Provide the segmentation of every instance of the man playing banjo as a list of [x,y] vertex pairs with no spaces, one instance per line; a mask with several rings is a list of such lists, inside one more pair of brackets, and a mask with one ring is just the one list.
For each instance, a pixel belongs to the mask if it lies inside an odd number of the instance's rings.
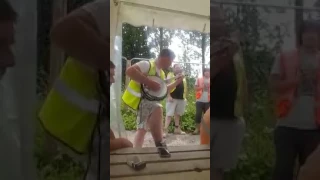
[[[137,112],[137,130],[136,135],[134,141],[134,147],[142,147],[147,129],[150,128],[151,133],[155,142],[155,146],[158,147],[160,155],[166,156],[170,156],[162,137],[163,133],[162,124],[163,112],[162,108],[161,101],[166,98],[167,92],[171,92],[177,85],[183,81],[183,75],[177,77],[177,79],[172,83],[168,85],[164,82],[165,78],[165,74],[163,70],[169,68],[174,60],[175,56],[174,52],[168,49],[163,49],[156,60],[145,61],[141,61],[128,68],[126,71],[127,76],[131,79],[127,88],[122,97],[122,99],[126,105]],[[157,93],[161,94],[163,99],[159,99],[155,98],[155,100],[148,98],[151,92],[155,97]],[[161,81],[156,81],[156,79],[151,77],[156,77]],[[146,88],[150,91],[144,93]],[[148,96],[148,92],[150,93]]]

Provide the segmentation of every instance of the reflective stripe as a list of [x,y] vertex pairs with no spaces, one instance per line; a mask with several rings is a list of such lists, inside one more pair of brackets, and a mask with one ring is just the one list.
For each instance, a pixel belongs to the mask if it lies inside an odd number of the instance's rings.
[[99,107],[99,103],[97,100],[93,99],[88,99],[84,97],[77,92],[72,89],[66,85],[59,77],[55,82],[53,88],[61,94],[63,95],[66,100],[73,104],[77,106],[81,109],[85,111],[88,111],[97,114],[98,112]]
[[127,89],[127,91],[131,93],[133,95],[137,97],[141,98],[141,93],[136,92],[131,88],[128,86]]
[[209,136],[210,138],[210,129],[204,121],[204,119],[202,119],[201,124],[205,131]]

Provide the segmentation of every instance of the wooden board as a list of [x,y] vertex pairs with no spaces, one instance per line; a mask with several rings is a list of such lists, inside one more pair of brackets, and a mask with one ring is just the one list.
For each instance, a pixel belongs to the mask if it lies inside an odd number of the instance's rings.
[[140,176],[136,177],[136,176],[129,177],[111,178],[111,180],[151,180],[209,180],[210,178],[210,171],[208,170],[200,172],[191,171],[193,172],[185,172],[169,174],[154,175]]
[[[126,154],[148,154],[157,153],[157,149],[153,147],[146,147],[144,148],[129,148],[121,149],[117,151],[112,152],[111,155]],[[195,145],[193,146],[169,146],[168,148],[170,152],[182,152],[199,151],[210,151],[210,147],[207,145]]]
[[[210,149],[208,145],[199,145],[195,146],[187,146],[167,147],[171,153],[171,158],[160,158],[155,147],[122,149],[112,153],[110,156],[110,178],[113,180],[129,180],[133,179],[146,180],[159,180],[164,178],[167,180],[173,179],[194,180],[203,180],[210,179]],[[141,160],[147,162],[147,167],[140,171],[136,171],[127,165],[127,161],[133,158],[134,156],[138,156]]]

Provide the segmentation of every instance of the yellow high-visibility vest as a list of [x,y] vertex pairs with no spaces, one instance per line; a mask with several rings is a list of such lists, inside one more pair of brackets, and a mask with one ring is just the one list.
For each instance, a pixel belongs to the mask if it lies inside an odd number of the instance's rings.
[[45,131],[57,140],[75,152],[79,154],[87,153],[91,141],[91,137],[96,125],[99,106],[97,87],[98,83],[98,72],[86,66],[80,62],[72,58],[68,58],[59,76],[54,84],[45,101],[39,114],[40,121]]
[[[141,84],[131,79],[122,97],[122,99],[125,105],[129,107],[133,110],[138,110],[139,105],[141,100]],[[156,70],[155,61],[153,60],[149,60],[151,61],[147,61],[150,63],[150,67],[148,73],[149,76],[155,76],[156,74]],[[160,78],[164,80],[165,80],[165,74],[163,70],[160,70]]]
[[[183,98],[186,99],[187,95],[187,83],[186,78],[183,79],[183,83],[184,89]],[[173,72],[169,72],[167,75],[167,79],[173,78],[175,76]],[[176,80],[172,79],[171,79],[169,83],[169,84],[174,82]],[[173,90],[169,93],[171,93],[177,88],[173,88]]]

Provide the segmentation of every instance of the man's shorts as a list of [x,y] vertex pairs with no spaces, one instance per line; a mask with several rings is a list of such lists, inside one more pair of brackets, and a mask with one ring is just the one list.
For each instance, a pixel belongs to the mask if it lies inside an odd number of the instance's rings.
[[245,131],[245,123],[243,119],[227,120],[215,120],[211,119],[210,125],[211,141],[210,145],[211,147],[212,158],[211,167],[219,169],[227,170],[232,169],[236,167],[238,158],[241,148],[242,141],[244,137]]
[[173,99],[172,102],[171,102],[167,100],[166,103],[166,115],[167,117],[170,116],[178,115],[181,116],[184,114],[186,105],[186,101],[181,99]]
[[143,129],[148,130],[148,126],[147,122],[150,116],[154,110],[158,107],[162,107],[161,103],[157,101],[151,101],[144,99],[142,99],[140,103],[139,108],[137,112],[137,117],[136,121],[137,125],[137,129]]

